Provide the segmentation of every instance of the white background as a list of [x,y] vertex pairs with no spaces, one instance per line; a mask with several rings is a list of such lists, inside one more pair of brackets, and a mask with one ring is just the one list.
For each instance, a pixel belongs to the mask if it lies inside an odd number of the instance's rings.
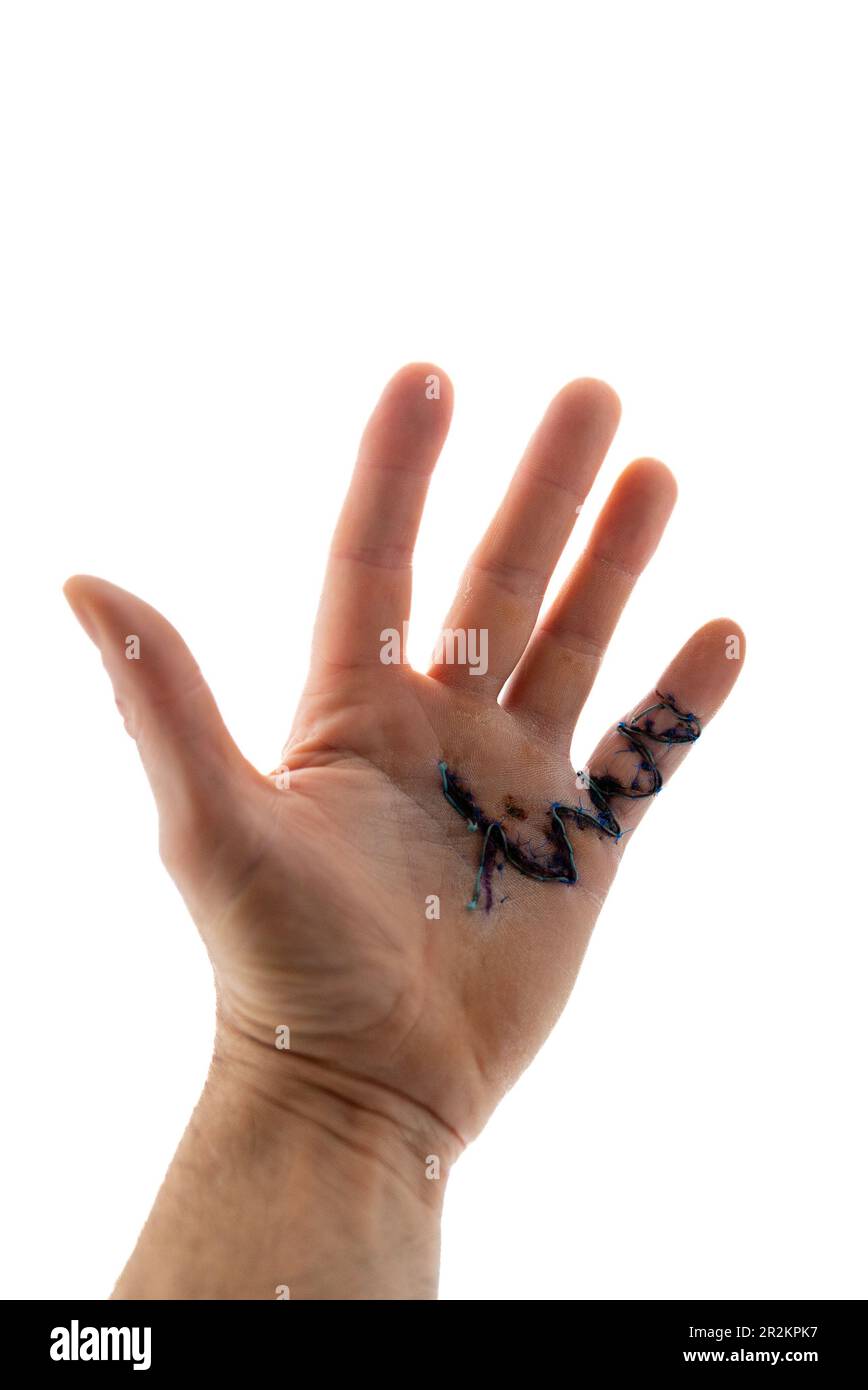
[[31,3],[0,8],[2,447],[4,917],[0,1057],[4,1088],[2,1295],[104,1297],[129,1251],[196,1096],[209,1056],[213,997],[205,953],[157,856],[151,797],[96,654],[68,611],[59,586],[75,570],[103,574],[160,606],[189,639],[240,745],[265,771],[275,764],[300,687],[325,549],[362,425],[386,378],[406,360],[433,359],[454,378],[457,407],[419,546],[411,655],[427,654],[466,555],[549,397],[574,375],[605,376],[623,397],[624,423],[565,560],[571,562],[616,471],[637,454],[662,456],[682,484],[677,514],[622,623],[576,739],[579,765],[607,723],[647,690],[681,642],[708,617],[731,615],[748,631],[747,665],[732,700],[635,838],[598,928],[571,1004],[543,1052],[454,1173],[447,1200],[441,1295],[453,1299],[866,1297],[864,776],[865,325],[864,60],[858,4],[345,4]]

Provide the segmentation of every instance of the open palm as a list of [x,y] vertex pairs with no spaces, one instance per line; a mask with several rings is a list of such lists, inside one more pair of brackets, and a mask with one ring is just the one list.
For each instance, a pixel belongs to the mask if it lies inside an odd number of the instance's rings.
[[[452,388],[437,366],[413,363],[391,378],[370,420],[332,546],[307,683],[281,763],[268,777],[251,767],[232,742],[191,655],[168,622],[139,599],[103,581],[80,575],[65,587],[75,611],[100,648],[129,730],[136,739],[160,808],[161,852],[198,925],[214,965],[221,1027],[275,1069],[275,1040],[289,1030],[289,1059],[345,1090],[350,1082],[406,1097],[462,1143],[472,1137],[544,1040],[564,1004],[628,836],[653,798],[656,766],[665,781],[724,699],[740,667],[743,637],[732,620],[716,620],[694,635],[653,688],[637,690],[638,742],[612,726],[588,762],[589,778],[580,786],[569,756],[573,728],[632,584],[657,545],[675,498],[674,479],[660,462],[640,459],[622,474],[600,514],[585,552],[549,612],[537,620],[548,580],[618,424],[618,398],[596,380],[573,381],[552,402],[467,570],[445,625],[448,639],[428,675],[391,658],[409,615],[412,550],[430,475],[448,429]],[[578,809],[559,836],[552,805]]]

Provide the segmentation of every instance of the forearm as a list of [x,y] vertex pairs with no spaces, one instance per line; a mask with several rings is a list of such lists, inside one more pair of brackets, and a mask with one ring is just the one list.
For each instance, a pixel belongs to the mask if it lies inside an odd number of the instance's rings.
[[117,1284],[113,1298],[224,1299],[426,1299],[436,1297],[439,1254],[439,1225],[447,1163],[443,1162],[439,1179],[426,1176],[441,1166],[428,1161],[430,1140],[409,1103],[392,1093],[371,1095],[366,1084],[336,1078],[317,1064],[277,1057],[260,1062],[233,1046],[219,1053],[135,1250]]

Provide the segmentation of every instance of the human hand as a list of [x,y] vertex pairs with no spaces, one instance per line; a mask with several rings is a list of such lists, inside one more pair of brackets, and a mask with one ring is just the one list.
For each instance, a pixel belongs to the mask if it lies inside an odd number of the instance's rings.
[[[432,1151],[448,1166],[538,1050],[569,995],[591,932],[632,831],[651,803],[656,773],[666,781],[725,698],[742,664],[727,658],[727,641],[743,635],[730,619],[711,622],[692,637],[651,690],[637,689],[635,741],[613,724],[588,762],[591,784],[579,785],[569,755],[573,729],[624,603],[661,535],[674,501],[675,483],[665,466],[648,458],[632,463],[619,478],[569,579],[538,626],[539,609],[549,578],[616,429],[620,405],[611,389],[591,379],[572,382],[556,396],[530,443],[500,508],[468,566],[444,628],[470,634],[470,653],[487,650],[487,666],[442,662],[425,674],[383,659],[387,629],[401,633],[409,617],[412,550],[429,478],[448,429],[453,396],[447,377],[431,364],[411,364],[390,380],[364,433],[354,477],[334,537],[304,692],[278,770],[264,776],[236,748],[189,651],[166,620],[139,599],[103,581],[81,576],[68,581],[65,594],[100,650],[151,782],[159,810],[161,853],[199,928],[213,964],[218,998],[217,1057],[243,1084],[279,1103],[327,1116],[332,1097],[395,1123],[421,1166]],[[482,814],[473,832],[459,810],[471,801]],[[581,809],[559,815],[569,845],[559,837],[551,806]],[[126,658],[131,634],[139,638],[139,659]],[[274,1045],[288,1027],[290,1050]],[[439,378],[439,398],[425,384]]]

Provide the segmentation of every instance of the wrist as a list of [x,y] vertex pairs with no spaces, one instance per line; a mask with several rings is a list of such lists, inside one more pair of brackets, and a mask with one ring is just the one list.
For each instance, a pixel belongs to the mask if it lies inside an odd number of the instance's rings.
[[138,1245],[114,1292],[118,1298],[335,1299],[426,1299],[436,1297],[441,1199],[457,1141],[435,1118],[400,1094],[297,1054],[281,1052],[246,1038],[221,1021],[206,1085]]
[[353,1171],[357,1165],[369,1169],[371,1182],[378,1169],[389,1186],[402,1190],[426,1208],[439,1214],[449,1171],[465,1144],[437,1115],[400,1090],[310,1056],[296,1048],[269,1045],[249,1037],[219,1016],[208,1086],[229,1104],[248,1107],[257,1126],[278,1135],[293,1134],[310,1146],[327,1150],[337,1166]]

